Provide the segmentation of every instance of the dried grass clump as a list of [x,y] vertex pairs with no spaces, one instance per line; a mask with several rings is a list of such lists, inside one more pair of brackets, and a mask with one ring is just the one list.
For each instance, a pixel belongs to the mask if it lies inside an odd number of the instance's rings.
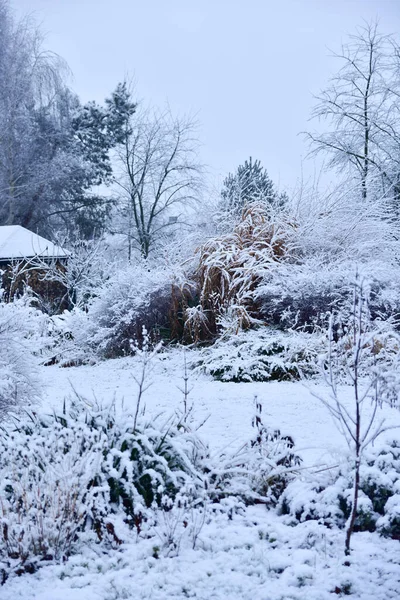
[[195,343],[218,333],[238,331],[260,323],[258,306],[254,299],[253,292],[272,263],[280,260],[288,254],[286,244],[288,224],[272,222],[267,207],[257,204],[252,204],[243,211],[242,219],[232,232],[219,238],[211,239],[199,249],[199,265],[195,275],[199,284],[200,294],[199,303],[195,310],[191,309],[186,312],[186,328]]

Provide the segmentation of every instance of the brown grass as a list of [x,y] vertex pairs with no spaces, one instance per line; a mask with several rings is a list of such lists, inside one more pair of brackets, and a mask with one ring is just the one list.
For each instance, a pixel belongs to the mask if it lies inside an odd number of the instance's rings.
[[[240,222],[231,233],[209,241],[199,249],[199,264],[196,275],[200,291],[200,300],[199,304],[207,318],[207,324],[202,323],[203,336],[215,335],[218,330],[220,318],[229,311],[236,315],[237,329],[247,329],[259,321],[259,311],[253,297],[253,292],[259,284],[265,271],[271,264],[284,258],[287,253],[285,232],[288,228],[288,224],[279,225],[271,221],[265,206],[253,204],[245,208]],[[198,330],[194,341],[199,341]]]

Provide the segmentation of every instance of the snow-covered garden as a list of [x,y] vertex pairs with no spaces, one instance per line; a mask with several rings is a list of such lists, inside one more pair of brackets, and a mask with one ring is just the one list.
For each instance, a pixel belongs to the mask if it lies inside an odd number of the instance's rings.
[[[352,464],[346,443],[320,400],[314,396],[326,393],[326,385],[283,382],[233,383],[219,382],[206,375],[189,373],[186,399],[184,362],[196,361],[196,351],[178,350],[158,353],[149,365],[148,390],[143,394],[136,436],[132,428],[139,391],[135,379],[141,376],[143,365],[140,357],[120,358],[95,365],[69,368],[41,367],[40,376],[44,384],[43,402],[29,418],[23,417],[11,440],[2,439],[2,488],[14,512],[2,501],[2,563],[10,575],[2,590],[2,598],[62,599],[133,598],[198,598],[321,599],[350,594],[359,599],[398,598],[399,588],[398,526],[394,538],[384,533],[390,518],[396,518],[395,496],[400,464],[400,446],[392,447],[393,432],[388,432],[367,451],[363,459],[362,478],[366,487],[379,489],[380,515],[362,492],[361,530],[353,535],[351,556],[344,556],[346,509],[350,508],[353,483]],[[135,484],[136,468],[150,473],[157,498],[150,507]],[[253,445],[259,433],[255,396],[262,405],[261,421],[270,433],[282,432]],[[144,457],[129,468],[132,447],[143,448]],[[400,424],[400,414],[387,408],[383,412],[389,424]],[[352,403],[350,386],[340,388],[346,407]],[[117,492],[111,482],[120,477],[124,488]],[[102,532],[90,526],[92,518],[101,522]],[[392,494],[389,510],[382,511],[388,494]],[[14,496],[7,495],[6,485],[14,485]],[[27,571],[18,578],[11,574],[19,569]],[[125,489],[132,504],[124,505]],[[287,444],[286,435],[291,437],[295,445]],[[3,534],[8,527],[8,545]],[[8,550],[13,543],[14,558]],[[160,452],[161,438],[166,447]]]
[[319,130],[306,133],[312,155],[323,153],[332,183],[301,182],[296,188],[278,190],[259,160],[246,159],[215,190],[201,161],[196,120],[140,103],[132,83],[124,79],[102,103],[82,102],[69,86],[67,64],[46,49],[34,19],[16,19],[7,0],[0,0],[0,596],[2,600],[159,600],[193,598],[201,600],[326,600],[348,596],[361,600],[384,600],[400,598],[400,125],[400,49],[394,36],[381,34],[377,22],[366,22],[342,47],[340,70],[318,97],[312,114],[319,119]]

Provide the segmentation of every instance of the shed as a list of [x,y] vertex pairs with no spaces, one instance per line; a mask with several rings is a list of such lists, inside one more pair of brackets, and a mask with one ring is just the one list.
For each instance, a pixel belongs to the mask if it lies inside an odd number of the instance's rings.
[[0,263],[8,263],[12,261],[29,260],[37,257],[43,260],[48,261],[60,260],[62,262],[68,259],[69,253],[59,246],[19,225],[11,226],[0,226]]
[[36,297],[40,307],[47,312],[58,312],[68,307],[68,295],[63,276],[70,253],[59,246],[19,225],[0,226],[0,288],[2,288],[1,297],[2,301],[11,301],[16,296],[20,295],[28,285]]

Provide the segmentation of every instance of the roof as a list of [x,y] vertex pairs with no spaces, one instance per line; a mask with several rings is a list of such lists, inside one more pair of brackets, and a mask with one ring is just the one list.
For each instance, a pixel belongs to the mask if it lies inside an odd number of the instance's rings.
[[11,226],[0,226],[0,261],[6,260],[30,258],[37,256],[45,258],[67,258],[70,253],[59,246],[19,225]]

